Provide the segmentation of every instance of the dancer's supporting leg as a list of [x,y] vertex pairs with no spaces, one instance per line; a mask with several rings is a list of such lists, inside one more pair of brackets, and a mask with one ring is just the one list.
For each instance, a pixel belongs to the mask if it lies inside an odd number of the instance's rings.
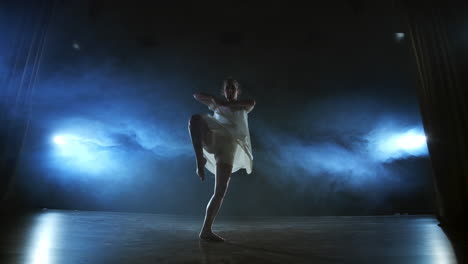
[[203,156],[203,143],[207,138],[210,132],[208,127],[206,123],[203,119],[200,114],[196,114],[191,116],[188,127],[192,142],[195,153],[197,166],[196,172],[203,181],[205,176],[204,171],[204,167],[207,161]]
[[216,172],[214,193],[209,202],[206,209],[206,214],[203,226],[199,236],[201,239],[219,241],[224,241],[223,238],[213,233],[212,229],[212,225],[215,218],[219,210],[222,203],[229,184],[231,174],[232,170],[232,165],[222,163],[218,163],[216,167]]

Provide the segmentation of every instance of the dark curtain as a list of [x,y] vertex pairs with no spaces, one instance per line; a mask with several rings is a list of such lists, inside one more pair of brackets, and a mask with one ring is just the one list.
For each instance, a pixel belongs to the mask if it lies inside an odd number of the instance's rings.
[[4,26],[10,26],[9,34],[2,35],[3,58],[6,63],[7,72],[0,79],[0,120],[1,124],[0,137],[0,191],[2,208],[12,206],[6,202],[14,176],[17,164],[22,148],[24,140],[27,134],[32,101],[34,94],[34,87],[37,80],[40,67],[44,44],[47,38],[47,32],[53,13],[55,4],[55,0],[47,0],[31,1],[26,0],[22,1],[4,1],[1,6],[10,14],[3,18]]
[[468,222],[468,109],[467,103],[468,77],[466,69],[468,61],[467,56],[468,38],[464,37],[468,32],[466,5],[459,2],[441,1],[428,1],[422,2],[406,1],[406,7],[411,45],[417,64],[419,79],[418,95],[425,132],[428,138],[428,146],[433,169],[433,175],[436,191],[437,215],[441,225],[458,228],[463,228]]

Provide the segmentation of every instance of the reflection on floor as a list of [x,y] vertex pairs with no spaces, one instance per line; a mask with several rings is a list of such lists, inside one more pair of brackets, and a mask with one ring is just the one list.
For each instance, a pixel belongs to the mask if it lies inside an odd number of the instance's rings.
[[70,264],[77,263],[327,263],[404,263],[439,264],[458,263],[451,244],[433,216],[381,216],[359,217],[259,217],[246,218],[226,217],[219,216],[215,224],[215,231],[226,238],[228,242],[200,242],[197,236],[202,221],[202,217],[165,215],[78,211],[49,210],[15,217],[11,216],[1,225],[3,241],[0,245],[0,263]]

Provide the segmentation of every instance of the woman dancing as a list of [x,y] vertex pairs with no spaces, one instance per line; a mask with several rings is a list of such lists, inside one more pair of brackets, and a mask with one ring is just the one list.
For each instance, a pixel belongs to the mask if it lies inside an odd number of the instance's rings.
[[200,239],[216,241],[224,241],[224,238],[212,232],[212,225],[224,198],[230,179],[231,174],[244,167],[249,175],[252,170],[253,161],[247,115],[255,107],[255,100],[238,100],[238,96],[241,92],[239,84],[236,80],[229,78],[224,81],[223,86],[223,92],[225,99],[219,99],[205,93],[195,93],[194,98],[208,107],[215,114],[196,114],[192,116],[189,121],[189,130],[196,158],[197,167],[196,172],[203,182],[205,178],[204,167],[215,175],[215,183],[214,192],[206,208],[206,213],[203,225],[199,235]]

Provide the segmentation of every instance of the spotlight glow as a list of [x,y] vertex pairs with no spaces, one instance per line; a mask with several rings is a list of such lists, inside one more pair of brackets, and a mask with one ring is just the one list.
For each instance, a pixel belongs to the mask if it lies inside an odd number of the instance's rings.
[[406,150],[417,149],[425,146],[426,142],[426,136],[412,132],[408,132],[395,139],[395,142],[399,148]]
[[369,142],[368,149],[374,158],[383,161],[389,161],[397,159],[402,159],[413,156],[425,156],[428,154],[426,141],[428,141],[421,128],[413,128],[402,132],[397,129],[390,129],[385,127],[372,132],[368,137]]
[[70,134],[67,133],[63,134],[57,134],[52,138],[55,145],[53,152],[58,166],[69,169],[72,168],[76,171],[83,171],[96,174],[106,171],[114,164],[112,157],[112,145],[108,145],[95,138],[89,138],[82,135]]
[[57,135],[53,137],[53,142],[58,145],[62,145],[66,143],[65,137],[60,135]]

